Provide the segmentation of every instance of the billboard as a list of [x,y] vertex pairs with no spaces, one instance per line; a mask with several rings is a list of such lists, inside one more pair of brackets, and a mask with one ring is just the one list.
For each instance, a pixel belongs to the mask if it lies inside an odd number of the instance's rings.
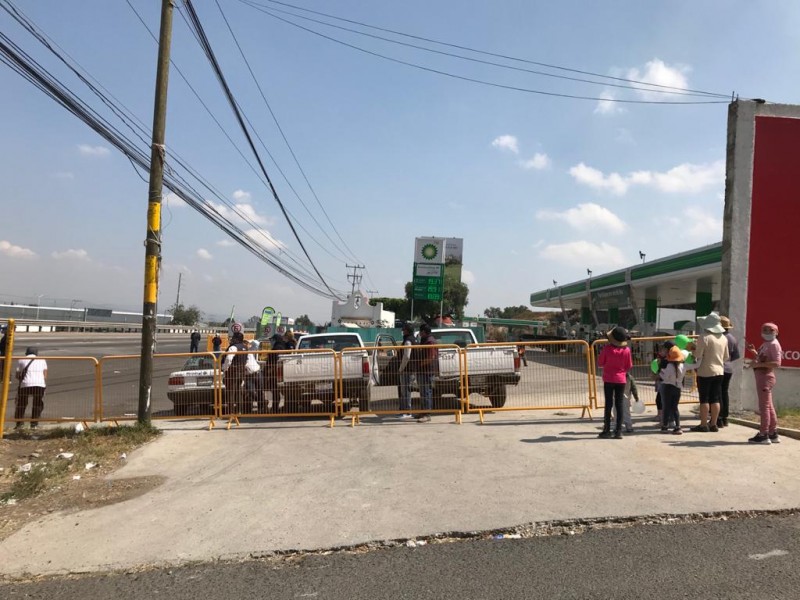
[[797,317],[797,307],[800,296],[800,281],[791,263],[792,249],[796,246],[798,218],[800,205],[800,119],[769,116],[756,116],[753,164],[749,254],[745,339],[757,347],[761,344],[760,328],[762,323],[772,321],[779,325],[779,338],[783,351],[783,366],[800,367],[800,321]]

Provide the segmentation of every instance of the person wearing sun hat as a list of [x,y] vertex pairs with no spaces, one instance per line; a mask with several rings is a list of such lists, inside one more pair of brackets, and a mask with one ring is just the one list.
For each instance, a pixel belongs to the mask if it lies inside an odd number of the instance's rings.
[[723,368],[724,372],[721,393],[721,398],[720,413],[716,423],[718,427],[728,427],[729,405],[729,388],[733,373],[733,362],[740,358],[740,353],[737,339],[729,332],[734,328],[730,319],[726,316],[720,316],[720,323],[725,330],[724,335],[728,344],[729,360],[724,363]]
[[628,343],[628,331],[619,325],[606,332],[609,344],[605,344],[598,358],[598,364],[603,370],[602,377],[604,385],[604,394],[605,398],[603,430],[598,437],[607,439],[612,437],[610,427],[612,407],[615,411],[617,416],[614,439],[622,439],[622,432],[623,398],[626,385],[626,374],[632,367],[632,357]]
[[775,369],[781,366],[782,349],[778,339],[778,326],[772,322],[762,324],[761,331],[761,336],[764,341],[757,351],[753,343],[747,344],[747,350],[756,355],[751,365],[754,372],[758,397],[760,418],[761,422],[758,434],[748,440],[752,443],[767,444],[779,443],[780,439],[777,432],[777,417],[772,398],[772,391],[776,382]]
[[714,311],[704,317],[698,317],[697,322],[700,330],[696,342],[696,347],[693,354],[697,365],[697,382],[700,405],[700,424],[690,430],[698,432],[718,432],[717,420],[719,416],[724,374],[724,363],[729,360],[728,342],[724,334],[726,329],[722,326],[720,315]]
[[666,360],[667,364],[660,372],[662,383],[661,388],[663,408],[662,433],[668,433],[668,423],[674,422],[673,434],[678,435],[682,434],[680,423],[679,404],[685,372],[683,352],[676,344],[668,349]]

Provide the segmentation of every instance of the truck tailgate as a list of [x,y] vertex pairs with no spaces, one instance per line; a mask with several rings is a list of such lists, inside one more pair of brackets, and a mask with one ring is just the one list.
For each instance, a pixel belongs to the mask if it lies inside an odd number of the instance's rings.
[[515,359],[517,355],[516,347],[511,346],[493,347],[471,347],[466,349],[467,373],[471,376],[487,375],[508,374],[515,372]]
[[283,381],[288,382],[331,381],[334,379],[334,354],[320,353],[318,354],[290,355],[280,357],[283,371]]

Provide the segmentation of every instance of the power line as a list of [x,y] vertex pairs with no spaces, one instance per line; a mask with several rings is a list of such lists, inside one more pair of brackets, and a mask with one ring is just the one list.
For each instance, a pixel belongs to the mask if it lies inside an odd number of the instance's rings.
[[243,133],[269,185],[269,188],[294,236],[312,267],[325,287],[335,296],[335,294],[315,265],[296,230],[265,168],[242,117],[242,113],[228,85],[224,75],[211,47],[202,25],[194,8],[191,0],[184,0],[184,6],[193,27],[201,40],[201,47],[206,55],[231,107]]
[[[726,98],[730,95],[684,88],[609,75],[516,57],[425,37],[373,25],[359,21],[345,18],[277,0],[267,0],[270,4],[282,6],[370,29],[429,43],[502,59],[521,63],[610,80],[668,90]],[[239,0],[243,3],[255,8],[267,8],[264,4],[251,0]],[[387,38],[378,38],[395,43],[401,43]],[[271,6],[269,10],[279,10]],[[293,14],[286,11],[281,11],[285,14]],[[434,51],[423,47],[419,48],[425,50]],[[364,33],[353,30],[348,30],[357,33]],[[598,83],[587,80],[586,83]],[[303,19],[300,15],[293,15]]]
[[[342,237],[329,216],[299,161],[289,141],[261,87],[229,22],[218,0],[214,0],[249,72],[272,118],[292,157],[298,169],[302,175],[308,187],[337,236],[344,246],[350,253],[351,257],[355,258],[355,255]],[[336,246],[336,243],[321,226],[302,200],[295,190],[295,195],[329,241]]]
[[[137,148],[126,136],[68,89],[6,35],[0,31],[0,60],[36,87],[67,109],[84,122],[141,168],[146,169],[150,158],[141,148]],[[274,268],[310,291],[326,297],[337,298],[341,295],[319,289],[314,281],[284,265],[282,259],[274,256],[265,248],[203,200],[196,193],[181,176],[170,169],[169,173],[165,174],[165,186],[181,198],[190,206],[208,218],[251,252]],[[123,111],[107,98],[61,56],[51,46],[47,47],[63,62],[120,118],[129,126]],[[5,2],[2,7],[18,21],[25,18],[19,13],[12,13]],[[28,21],[26,29],[34,28]]]
[[[378,35],[372,34],[301,15],[288,11],[270,7],[269,10],[328,27],[410,48],[480,64],[557,79],[632,90],[645,91],[656,93],[695,97],[710,97],[727,98],[729,94],[722,94],[661,85],[644,82],[637,82],[633,85],[613,83],[606,81],[595,81],[583,78],[562,75],[475,58],[451,52],[439,50]],[[263,5],[247,0],[239,0],[244,4],[273,16]],[[653,85],[656,89],[641,87]],[[430,40],[425,40],[431,43],[440,43]]]
[[609,98],[552,92],[497,83],[476,78],[456,74],[391,57],[332,37],[279,16],[265,9],[260,10],[277,20],[322,38],[369,55],[424,71],[459,80],[502,89],[551,97],[595,101],[600,101],[631,104],[680,105],[728,104],[730,100],[694,100],[686,101],[664,100],[646,100]]

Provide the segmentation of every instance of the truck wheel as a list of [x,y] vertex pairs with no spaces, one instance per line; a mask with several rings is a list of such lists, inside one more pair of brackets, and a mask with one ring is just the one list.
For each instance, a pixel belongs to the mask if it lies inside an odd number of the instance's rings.
[[491,404],[493,408],[501,408],[506,404],[507,391],[505,385],[497,385],[489,390],[489,397]]

